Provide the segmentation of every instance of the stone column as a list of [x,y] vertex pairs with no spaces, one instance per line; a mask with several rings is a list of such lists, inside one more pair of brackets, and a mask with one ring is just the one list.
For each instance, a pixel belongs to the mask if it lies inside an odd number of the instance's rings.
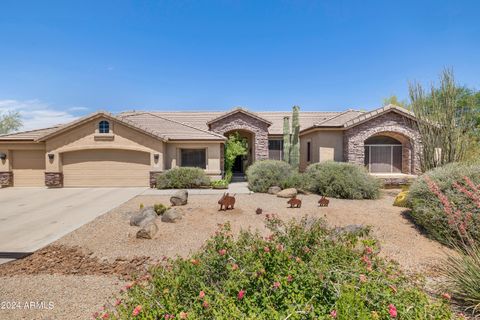
[[163,172],[161,171],[150,171],[150,188],[156,188],[157,181],[157,177]]
[[61,172],[45,172],[45,185],[50,188],[59,188],[63,187],[63,173]]
[[3,171],[5,172],[0,172],[0,187],[6,187],[13,186],[13,172],[11,171]]

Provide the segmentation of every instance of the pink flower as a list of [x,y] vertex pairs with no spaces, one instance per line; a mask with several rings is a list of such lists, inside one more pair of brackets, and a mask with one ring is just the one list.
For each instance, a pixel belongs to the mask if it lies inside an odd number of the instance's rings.
[[242,300],[245,294],[245,292],[243,289],[239,291],[237,296],[238,300]]
[[264,250],[265,253],[269,253],[270,252],[270,248],[266,246],[265,245]]
[[217,252],[222,256],[225,255],[227,252],[227,250],[225,249],[221,249]]
[[199,260],[195,259],[191,259],[190,262],[194,265],[198,265],[199,264]]
[[276,281],[278,282],[274,282],[273,287],[274,289],[278,289],[281,285],[280,282]]
[[365,246],[365,253],[368,254],[368,255],[373,253],[373,249],[371,247],[367,246],[366,248]]
[[365,275],[361,274],[359,277],[360,282],[364,283],[367,282],[367,277]]
[[450,294],[446,293],[444,293],[442,294],[442,298],[443,298],[447,300],[451,300],[451,298]]
[[285,251],[284,250],[284,246],[281,244],[277,244],[276,249],[281,252]]
[[287,276],[287,281],[289,282],[293,281],[293,277],[290,275]]
[[182,311],[179,315],[180,319],[187,319],[188,315],[187,313]]
[[139,305],[137,306],[136,306],[132,312],[132,316],[136,316],[141,312],[142,308],[142,307],[143,306]]
[[299,263],[303,260],[299,257],[296,257],[295,260],[298,264]]
[[232,270],[236,270],[240,267],[236,264],[233,264],[232,266]]
[[389,313],[392,318],[396,318],[397,316],[397,311],[396,307],[392,304],[390,304],[389,307]]
[[108,319],[109,318],[109,314],[107,313],[106,313],[102,315],[102,319]]
[[204,301],[202,305],[204,307],[202,308],[206,308],[205,309],[209,307],[209,305],[207,301]]
[[122,301],[120,300],[122,299],[118,299],[114,302],[114,306],[116,306],[120,305]]
[[336,310],[332,310],[330,313],[330,315],[332,318],[336,318],[337,316],[337,311]]
[[200,291],[199,294],[199,298],[202,299],[205,297],[205,292],[204,291]]

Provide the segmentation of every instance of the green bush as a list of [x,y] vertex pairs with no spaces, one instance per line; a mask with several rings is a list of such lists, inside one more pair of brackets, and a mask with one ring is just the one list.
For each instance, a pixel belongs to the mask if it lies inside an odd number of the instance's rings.
[[157,215],[163,215],[168,208],[164,205],[160,203],[161,204],[154,204],[154,211],[155,211]]
[[[429,171],[416,179],[410,188],[407,200],[408,206],[412,209],[410,214],[416,224],[420,226],[434,239],[448,245],[463,240],[468,237],[480,242],[480,204],[471,197],[480,197],[480,192],[473,190],[468,184],[469,180],[477,190],[480,183],[480,165],[465,165],[452,163]],[[461,191],[464,187],[467,193]]]
[[136,281],[121,298],[115,310],[102,311],[101,317],[106,311],[112,318],[126,319],[135,314],[137,319],[332,319],[332,315],[338,319],[390,319],[390,312],[396,311],[399,319],[451,319],[452,315],[448,306],[443,299],[437,302],[431,301],[419,286],[401,273],[397,266],[377,256],[376,241],[369,237],[350,234],[344,234],[326,228],[323,220],[304,219],[285,223],[272,216],[267,216],[267,226],[273,234],[266,238],[250,231],[242,231],[238,237],[233,237],[229,224],[223,225],[198,253],[187,259],[179,258],[169,259],[151,270],[151,276]]
[[373,199],[378,198],[381,184],[378,180],[373,177],[362,167],[357,165],[346,163],[327,161],[328,162],[316,163],[308,166],[304,175],[305,177],[306,188],[311,191],[322,195],[336,198],[349,199]]
[[283,188],[288,187],[297,187],[296,183],[302,180],[297,178],[299,174],[287,163],[283,161],[271,160],[264,160],[262,161],[257,161],[248,168],[246,174],[250,190],[257,192],[267,192],[269,187],[274,186],[278,186]]
[[176,167],[165,172],[158,176],[157,181],[157,189],[171,189],[194,188],[198,188],[206,186],[210,186],[210,181],[209,177],[205,174],[204,170],[200,168],[188,167]]
[[221,179],[219,180],[215,180],[211,182],[211,184],[212,188],[217,189],[227,189],[229,185],[229,181],[225,179]]

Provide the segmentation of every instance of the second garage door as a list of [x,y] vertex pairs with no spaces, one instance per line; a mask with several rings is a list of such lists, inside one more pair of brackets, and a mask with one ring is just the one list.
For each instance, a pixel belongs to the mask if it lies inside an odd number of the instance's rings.
[[141,152],[125,150],[102,150],[84,150],[64,153],[62,158],[64,179],[64,187],[128,187],[149,186],[150,156],[147,152]]
[[44,174],[46,165],[45,162],[45,151],[35,150],[14,150],[12,156],[13,160],[12,165],[14,181],[14,186],[21,187],[45,186],[45,181]]

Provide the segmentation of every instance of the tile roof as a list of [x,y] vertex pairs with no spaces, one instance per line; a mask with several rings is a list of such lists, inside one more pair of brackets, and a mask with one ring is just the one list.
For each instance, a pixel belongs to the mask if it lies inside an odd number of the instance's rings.
[[[87,121],[93,117],[103,115],[122,122],[127,125],[164,140],[225,140],[224,136],[209,131],[209,123],[228,114],[241,110],[270,124],[268,134],[277,135],[283,134],[283,117],[292,117],[291,111],[253,112],[242,109],[235,109],[229,112],[196,112],[170,111],[166,112],[156,111],[137,111],[125,112],[115,115],[105,112],[98,112],[64,125],[43,129],[0,135],[0,141],[5,140],[19,141],[26,140],[39,140],[65,130],[74,125]],[[388,105],[369,112],[350,110],[342,112],[326,112],[300,111],[299,116],[301,131],[313,128],[337,128],[342,129],[351,127],[389,111],[399,112],[414,119],[413,113],[406,109],[392,105]]]

